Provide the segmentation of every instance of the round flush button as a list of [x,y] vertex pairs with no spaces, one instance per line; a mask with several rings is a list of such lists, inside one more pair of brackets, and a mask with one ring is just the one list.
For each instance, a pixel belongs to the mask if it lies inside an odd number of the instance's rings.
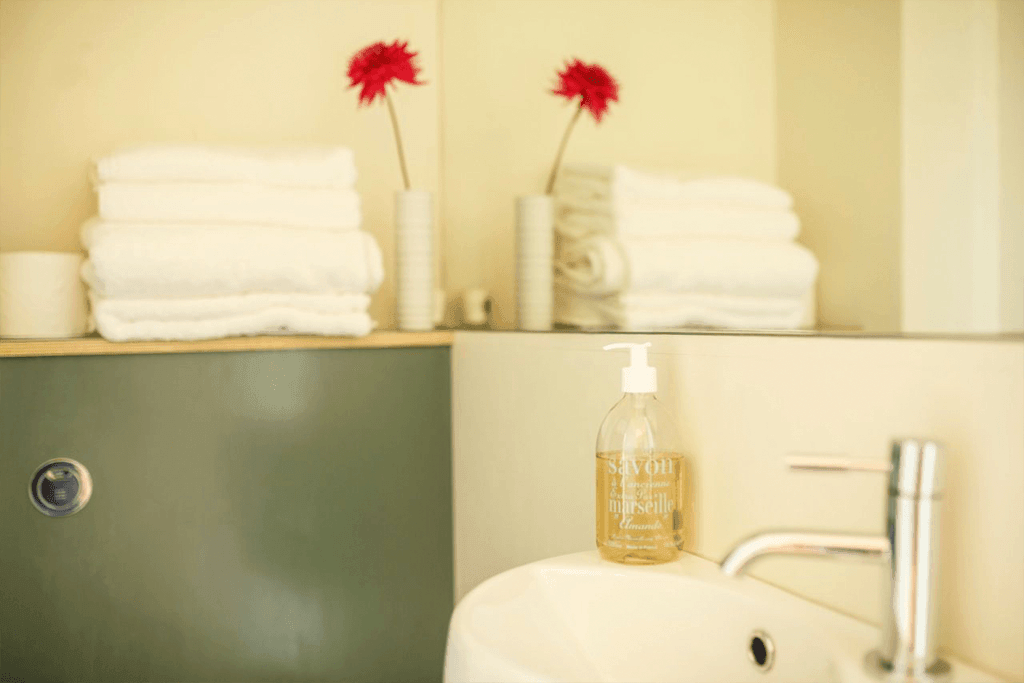
[[88,471],[80,462],[67,458],[58,458],[43,463],[35,472],[30,482],[29,491],[30,500],[36,509],[47,516],[56,517],[74,514],[86,504],[91,496],[92,488],[92,481]]

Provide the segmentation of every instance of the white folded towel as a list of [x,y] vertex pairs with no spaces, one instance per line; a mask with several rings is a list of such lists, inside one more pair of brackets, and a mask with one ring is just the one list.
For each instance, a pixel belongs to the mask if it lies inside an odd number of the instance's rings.
[[273,334],[306,334],[364,336],[373,330],[373,323],[367,312],[369,297],[363,294],[345,294],[339,295],[258,293],[216,297],[165,299],[110,299],[91,292],[92,315],[103,338],[115,341],[140,340],[192,340],[244,335]]
[[702,327],[759,330],[787,330],[813,327],[815,316],[813,297],[810,292],[803,297],[765,297],[694,293],[641,293],[618,296],[589,297],[560,287],[555,290],[555,321],[561,323],[583,328],[605,329],[611,327],[634,331],[645,331],[687,327]]
[[555,228],[559,234],[574,240],[594,234],[644,236],[729,237],[765,240],[792,240],[799,234],[800,220],[791,210],[771,210],[741,206],[696,204],[672,208],[640,205],[619,209],[606,199],[589,199],[559,198]]
[[772,210],[790,210],[793,205],[793,197],[780,188],[757,180],[732,177],[719,177],[685,178],[644,172],[620,165],[571,164],[564,168],[556,185],[556,196],[569,198],[610,200],[617,205],[644,204],[668,206],[682,206],[694,204],[707,204],[739,206]]
[[803,246],[788,242],[698,239],[616,239],[606,236],[596,236],[561,243],[556,261],[556,283],[575,291],[592,295],[604,295],[646,290],[727,294],[747,296],[801,297],[813,286],[818,270],[818,263],[813,254]]
[[179,144],[142,146],[120,151],[95,161],[94,178],[100,183],[115,181],[143,182],[243,182],[273,186],[302,187],[330,187],[351,188],[357,178],[353,152],[345,147],[312,147],[252,149]]
[[101,296],[121,298],[173,298],[215,296],[254,292],[365,293],[376,291],[384,276],[381,252],[373,237],[362,231],[295,230],[269,226],[115,223],[91,221],[83,226],[81,238],[90,258],[83,265],[83,279]]
[[90,290],[89,297],[93,311],[101,310],[106,314],[127,322],[150,320],[155,321],[207,320],[280,308],[293,308],[325,315],[367,312],[371,300],[370,295],[359,293],[347,293],[341,294],[257,292],[242,294],[206,297],[178,298],[108,298]]
[[100,184],[96,187],[100,218],[109,221],[133,221],[157,223],[238,223],[341,230],[357,230],[361,222],[360,197],[352,190],[329,188],[277,187],[243,183],[176,183],[170,182],[150,183],[113,182]]

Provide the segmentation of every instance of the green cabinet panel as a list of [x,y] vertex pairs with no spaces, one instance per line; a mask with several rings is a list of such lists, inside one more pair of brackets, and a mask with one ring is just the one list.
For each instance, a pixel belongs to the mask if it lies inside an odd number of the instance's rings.
[[[453,601],[452,556],[450,366],[448,348],[417,348],[0,359],[0,682],[249,681],[437,681],[441,678],[445,636]],[[28,482],[38,464],[63,455],[87,466],[95,483],[91,502],[74,516],[49,519],[29,503]]]

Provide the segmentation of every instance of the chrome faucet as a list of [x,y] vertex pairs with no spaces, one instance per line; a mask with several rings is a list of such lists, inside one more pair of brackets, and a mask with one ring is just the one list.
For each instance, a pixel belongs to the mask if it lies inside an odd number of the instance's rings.
[[835,472],[858,471],[889,472],[885,535],[876,536],[791,532],[769,532],[752,536],[735,547],[720,565],[727,576],[739,576],[757,558],[771,554],[784,554],[863,557],[885,560],[887,566],[885,611],[882,622],[882,643],[865,657],[866,667],[881,678],[892,681],[930,681],[948,672],[948,666],[936,653],[939,521],[943,486],[943,448],[938,444],[928,440],[904,439],[893,442],[890,463],[868,462],[824,456],[791,456],[786,460],[792,469]]

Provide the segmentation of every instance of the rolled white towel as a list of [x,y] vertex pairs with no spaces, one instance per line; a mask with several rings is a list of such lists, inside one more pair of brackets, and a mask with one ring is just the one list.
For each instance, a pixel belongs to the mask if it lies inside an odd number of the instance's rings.
[[593,236],[585,239],[561,242],[556,263],[556,282],[563,287],[591,295],[604,295],[646,290],[710,293],[755,296],[801,297],[813,286],[818,272],[818,261],[810,251],[797,243],[738,240],[688,239],[616,239],[606,236]]
[[121,298],[172,298],[217,296],[251,292],[366,293],[376,291],[384,277],[381,252],[373,237],[362,231],[295,230],[266,226],[208,225],[160,225],[90,221],[82,228],[81,239],[90,256],[83,266],[83,279],[101,296]]
[[555,294],[555,321],[583,328],[598,329],[615,328],[636,331],[658,330],[685,327],[701,327],[758,330],[788,330],[813,327],[815,316],[813,296],[811,292],[802,297],[773,297],[741,296],[684,292],[680,293],[642,293],[593,297],[557,287]]
[[773,185],[752,179],[735,177],[689,177],[664,175],[641,171],[623,165],[571,164],[564,168],[556,185],[556,196],[569,198],[610,200],[624,206],[634,203],[670,206],[683,206],[693,204],[707,204],[741,206],[772,210],[787,210],[793,207],[793,198],[789,193]]
[[119,299],[102,297],[93,292],[90,296],[96,326],[102,336],[113,341],[142,340],[190,340],[263,334],[308,334],[354,336],[366,336],[375,326],[367,313],[370,297],[364,294],[339,294],[256,293],[215,297],[163,299]]
[[557,208],[556,231],[569,239],[577,239],[596,234],[653,237],[716,237],[787,241],[793,240],[799,234],[800,222],[796,214],[789,210],[772,210],[740,206],[695,204],[677,208],[669,208],[639,205],[626,208],[616,207],[606,199],[560,199]]
[[119,151],[96,161],[94,167],[95,180],[99,182],[125,181],[130,182],[245,182],[272,186],[352,188],[357,178],[353,151],[344,147],[319,147],[241,148],[206,146],[190,144],[168,144],[143,146]]
[[167,223],[237,223],[340,230],[357,230],[361,222],[360,198],[353,190],[330,188],[274,187],[243,183],[146,183],[112,182],[99,184],[96,188],[100,218],[109,221]]

